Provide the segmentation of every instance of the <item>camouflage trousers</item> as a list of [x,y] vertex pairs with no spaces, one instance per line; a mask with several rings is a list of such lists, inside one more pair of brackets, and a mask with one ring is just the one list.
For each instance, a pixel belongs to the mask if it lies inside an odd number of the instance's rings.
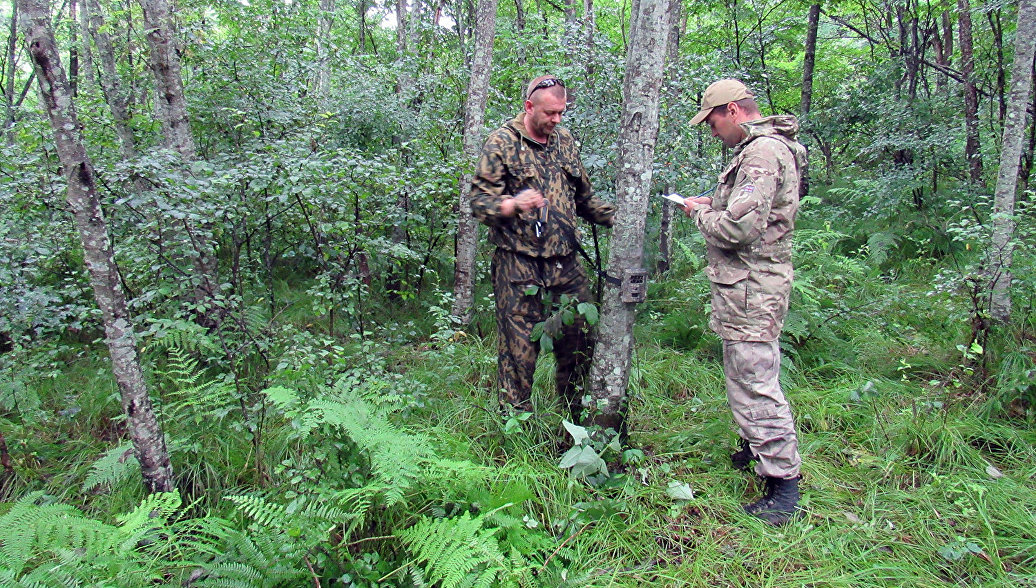
[[723,340],[723,358],[728,402],[742,438],[749,442],[752,452],[759,457],[755,472],[762,476],[786,479],[799,476],[801,462],[792,412],[779,383],[780,350],[778,341],[764,342],[748,342]]
[[[531,391],[540,344],[531,338],[533,327],[548,318],[551,308],[543,303],[545,293],[549,292],[556,303],[564,293],[580,301],[589,301],[588,281],[584,267],[575,253],[562,257],[536,258],[498,248],[494,253],[491,272],[496,308],[498,351],[498,379],[499,401],[502,408],[526,412],[532,412]],[[583,385],[592,355],[594,342],[582,317],[578,315],[572,325],[563,325],[560,336],[554,338],[553,347],[556,360],[556,384],[565,415],[578,423]],[[537,287],[536,294],[528,294],[531,285]]]

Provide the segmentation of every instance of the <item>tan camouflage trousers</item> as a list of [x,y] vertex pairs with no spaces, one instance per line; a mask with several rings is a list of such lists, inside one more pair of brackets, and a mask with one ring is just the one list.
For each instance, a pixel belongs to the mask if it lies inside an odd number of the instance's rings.
[[801,462],[792,412],[779,383],[780,351],[779,342],[747,342],[723,340],[723,358],[728,402],[743,439],[747,440],[753,453],[759,457],[755,470],[760,476],[788,479],[799,476]]
[[[498,379],[499,401],[502,408],[525,412],[534,410],[530,399],[535,368],[540,348],[539,342],[531,339],[532,327],[548,318],[550,310],[543,303],[544,292],[551,292],[556,303],[564,293],[580,301],[589,301],[588,283],[584,267],[576,254],[552,258],[535,258],[497,248],[494,254],[491,273],[495,298],[498,342]],[[572,325],[563,326],[561,336],[554,339],[557,389],[563,405],[563,414],[578,423],[583,385],[593,351],[593,339],[586,331],[586,321],[578,316]],[[538,293],[526,294],[530,286],[538,286]]]

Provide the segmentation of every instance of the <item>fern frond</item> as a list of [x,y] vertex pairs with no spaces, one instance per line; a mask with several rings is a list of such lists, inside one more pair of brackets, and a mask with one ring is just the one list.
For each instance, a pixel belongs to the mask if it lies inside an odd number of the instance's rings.
[[100,486],[109,489],[113,489],[139,471],[139,464],[133,454],[132,442],[125,442],[104,453],[101,457],[92,464],[82,486],[82,492],[88,492]]
[[218,344],[205,327],[192,321],[181,319],[173,319],[157,318],[151,320],[148,331],[150,335],[150,340],[146,346],[146,351],[158,351],[178,349],[193,352],[199,352],[203,351],[216,352],[221,351]]
[[472,518],[468,512],[458,517],[447,519],[423,519],[416,525],[397,534],[418,562],[424,562],[427,574],[433,582],[441,582],[444,588],[457,588],[463,586],[490,586],[513,577],[512,571],[514,552],[508,557],[502,553],[495,535],[497,530],[483,528],[483,516]]
[[426,475],[424,464],[436,456],[425,436],[407,433],[392,425],[384,415],[375,411],[371,405],[359,398],[347,398],[343,400],[316,399],[310,402],[309,409],[319,414],[322,422],[343,430],[368,457],[375,479],[386,482],[391,488],[385,497],[390,506],[401,501],[404,494],[415,482]]
[[263,389],[262,393],[266,395],[269,401],[276,407],[283,411],[288,412],[294,410],[298,407],[300,401],[298,393],[294,390],[280,386]]
[[217,421],[228,412],[223,408],[236,406],[237,402],[233,388],[224,381],[203,378],[204,372],[198,368],[198,361],[181,348],[169,348],[169,361],[164,369],[156,369],[156,374],[170,381],[173,389],[167,394],[167,402],[162,412],[167,420],[177,422],[192,420],[196,423],[211,419],[215,416]]
[[224,542],[223,552],[209,565],[204,566],[206,575],[194,584],[198,586],[217,586],[224,587],[287,586],[302,585],[310,573],[302,560],[304,552],[291,538],[277,531],[258,527],[251,536],[235,529],[225,528],[220,531]]
[[241,512],[263,527],[282,527],[287,519],[286,508],[282,505],[269,502],[262,497],[251,495],[237,495],[235,496],[227,496],[226,499],[234,503]]
[[169,517],[177,512],[181,504],[181,498],[178,492],[156,492],[144,498],[143,502],[132,511],[117,517],[121,538],[119,548],[125,550],[133,549],[138,542],[146,535],[166,527]]

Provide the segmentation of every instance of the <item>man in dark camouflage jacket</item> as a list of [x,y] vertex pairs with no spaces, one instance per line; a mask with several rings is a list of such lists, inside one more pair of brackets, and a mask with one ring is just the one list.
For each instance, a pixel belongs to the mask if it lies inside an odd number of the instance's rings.
[[728,401],[742,438],[742,450],[731,456],[735,466],[747,469],[751,459],[759,459],[755,471],[766,480],[765,497],[745,507],[746,511],[779,526],[789,521],[797,512],[801,460],[792,412],[779,383],[780,350],[778,340],[787,313],[792,283],[792,233],[800,195],[800,173],[806,162],[805,148],[795,141],[799,123],[791,116],[762,117],[751,93],[740,81],[727,79],[711,84],[704,94],[700,111],[690,123],[708,122],[713,134],[734,150],[731,161],[719,176],[713,198],[687,198],[685,208],[706,240],[708,265],[704,271],[711,283],[712,311],[710,326],[723,340],[724,369]]
[[[530,339],[534,325],[546,320],[552,309],[545,307],[543,295],[550,293],[556,302],[565,294],[580,302],[589,301],[588,280],[578,253],[576,216],[607,227],[613,224],[614,206],[595,198],[579,155],[578,145],[569,131],[558,126],[566,108],[567,94],[563,82],[552,75],[533,78],[527,89],[523,112],[488,137],[475,171],[471,193],[472,215],[489,227],[490,240],[496,247],[492,262],[492,281],[495,295],[498,341],[498,390],[502,409],[531,413],[530,394],[540,342]],[[572,325],[564,326],[554,343],[557,389],[567,413],[574,421],[579,418],[581,389],[594,347],[585,322],[580,316]]]

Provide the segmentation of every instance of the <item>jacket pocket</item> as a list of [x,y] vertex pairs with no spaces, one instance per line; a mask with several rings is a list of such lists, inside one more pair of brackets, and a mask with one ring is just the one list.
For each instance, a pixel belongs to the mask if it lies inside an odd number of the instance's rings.
[[749,276],[749,270],[742,268],[736,268],[724,266],[716,266],[710,265],[705,268],[704,271],[709,280],[714,283],[727,286],[733,285],[745,279]]
[[510,193],[514,195],[527,188],[540,189],[538,180],[535,168],[531,165],[527,164],[516,164],[510,167],[510,174],[512,178],[513,185]]

